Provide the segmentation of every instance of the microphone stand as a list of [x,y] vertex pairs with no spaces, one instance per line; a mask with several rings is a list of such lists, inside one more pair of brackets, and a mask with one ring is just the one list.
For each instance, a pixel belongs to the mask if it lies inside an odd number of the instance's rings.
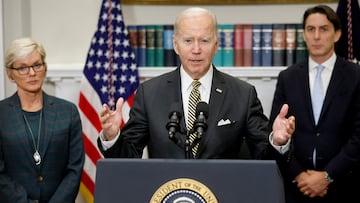
[[186,131],[186,135],[185,146],[184,145],[185,151],[185,158],[188,159],[192,159],[191,153],[191,149],[189,137],[190,133],[189,131]]
[[[184,133],[185,135],[186,136],[185,143],[183,143],[177,138],[176,137],[174,132],[174,134],[169,132],[169,139],[170,139],[177,145],[182,148],[182,147],[184,148],[185,156],[186,159],[192,159],[191,146],[190,139],[189,141],[190,132],[186,130],[185,133],[184,131],[180,131],[180,132],[183,136]],[[181,145],[183,144],[183,146]]]

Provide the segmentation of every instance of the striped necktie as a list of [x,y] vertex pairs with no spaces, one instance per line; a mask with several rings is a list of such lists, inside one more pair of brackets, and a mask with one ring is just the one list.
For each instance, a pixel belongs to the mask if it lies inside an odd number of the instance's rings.
[[[196,109],[197,105],[200,101],[201,97],[198,88],[201,84],[198,80],[194,80],[192,83],[192,86],[193,88],[190,94],[188,106],[188,131],[191,131],[193,127],[194,123],[196,119]],[[192,153],[194,157],[195,157],[198,147],[199,143],[198,143],[195,145],[193,145],[194,140],[195,141],[197,134],[194,132],[189,135],[189,137],[190,143],[192,147]]]

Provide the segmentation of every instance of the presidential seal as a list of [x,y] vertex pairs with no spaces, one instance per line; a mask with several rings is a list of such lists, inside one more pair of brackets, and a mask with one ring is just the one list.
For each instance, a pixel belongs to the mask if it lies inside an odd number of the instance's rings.
[[198,181],[192,179],[184,178],[178,178],[180,179],[175,179],[167,182],[159,187],[153,195],[149,203],[218,203],[218,202],[215,196],[208,187]]

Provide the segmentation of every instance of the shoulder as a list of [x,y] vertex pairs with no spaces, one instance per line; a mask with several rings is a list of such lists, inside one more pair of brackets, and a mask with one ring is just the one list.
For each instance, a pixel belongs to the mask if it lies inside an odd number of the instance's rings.
[[14,94],[2,100],[0,100],[0,108],[3,108],[8,109],[10,105],[11,106],[14,106],[19,105],[20,107],[20,102],[19,98],[16,91],[15,93],[14,93]]
[[296,71],[307,70],[308,68],[308,60],[304,61],[302,61],[298,63],[288,66],[287,68],[280,72],[289,72]]
[[299,74],[308,73],[308,61],[306,60],[292,65],[279,72],[279,75],[278,75],[281,79],[281,77],[292,76],[299,76]]
[[77,109],[77,106],[73,102],[66,100],[65,99],[50,95],[44,92],[44,105],[49,106],[55,108],[59,108],[59,110],[70,109]]
[[180,77],[179,67],[175,69],[170,71],[154,77],[141,83],[140,86],[145,86],[150,87],[156,85],[154,86],[161,85],[165,85],[166,83],[178,81]]
[[218,69],[214,68],[214,74],[213,79],[215,82],[216,83],[222,83],[228,86],[231,86],[245,88],[250,88],[254,86],[248,82],[236,77],[222,71]]
[[335,67],[346,67],[346,68],[355,72],[360,72],[360,65],[358,64],[356,64],[347,60],[343,58],[338,56],[335,63]]
[[7,104],[10,104],[13,96],[11,96],[6,98],[5,98],[1,100],[0,101],[0,106],[3,106]]

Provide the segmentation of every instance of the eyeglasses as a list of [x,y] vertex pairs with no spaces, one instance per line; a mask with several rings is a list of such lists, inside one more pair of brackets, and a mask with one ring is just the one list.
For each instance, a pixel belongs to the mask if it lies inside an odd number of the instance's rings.
[[24,75],[28,74],[30,72],[30,68],[32,68],[34,72],[38,72],[42,71],[45,64],[46,63],[37,63],[31,66],[21,66],[17,68],[15,68],[11,67],[10,69],[16,70],[20,73],[18,74]]

